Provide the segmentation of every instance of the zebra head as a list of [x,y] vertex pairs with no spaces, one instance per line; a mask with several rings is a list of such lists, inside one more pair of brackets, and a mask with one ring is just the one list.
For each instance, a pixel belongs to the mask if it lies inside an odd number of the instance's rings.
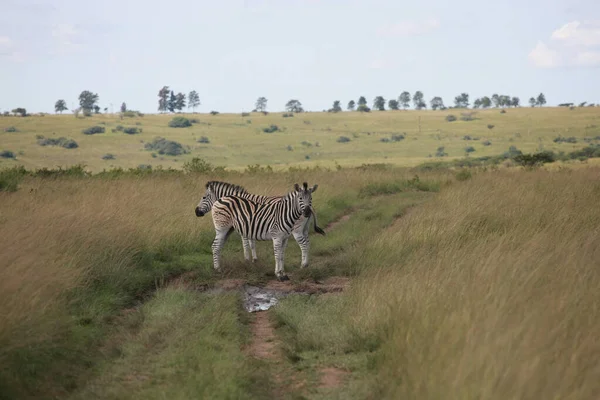
[[206,183],[206,190],[201,200],[195,209],[195,213],[197,217],[201,217],[210,212],[213,205],[218,199],[226,195],[238,193],[243,193],[246,191],[243,187],[225,182],[215,181],[210,181]]
[[312,210],[312,194],[317,190],[318,184],[315,184],[312,188],[308,188],[308,183],[304,181],[302,189],[297,183],[294,186],[297,193],[298,205],[302,214],[306,217],[310,217]]

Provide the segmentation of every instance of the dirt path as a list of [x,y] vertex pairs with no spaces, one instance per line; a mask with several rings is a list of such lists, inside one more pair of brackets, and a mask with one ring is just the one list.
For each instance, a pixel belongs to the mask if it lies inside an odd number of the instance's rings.
[[328,232],[333,229],[337,227],[338,225],[347,221],[351,218],[352,214],[353,214],[359,209],[355,208],[351,208],[350,211],[343,215],[339,218],[331,222],[325,227],[325,231]]

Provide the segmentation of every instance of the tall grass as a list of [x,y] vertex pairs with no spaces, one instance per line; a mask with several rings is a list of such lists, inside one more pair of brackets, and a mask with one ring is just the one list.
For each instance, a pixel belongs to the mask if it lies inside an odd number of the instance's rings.
[[592,399],[600,391],[600,370],[597,361],[600,356],[600,231],[600,168],[591,168],[555,173],[544,171],[513,173],[502,172],[479,174],[472,179],[444,190],[432,201],[414,210],[381,234],[362,257],[363,262],[379,267],[366,271],[352,294],[355,303],[348,310],[359,336],[380,342],[379,358],[374,366],[373,396],[383,398],[443,398],[447,399],[478,398],[494,399],[525,398]]
[[[96,363],[98,355],[94,351],[110,330],[110,319],[121,309],[140,299],[162,279],[185,270],[200,271],[208,280],[213,278],[210,245],[214,237],[211,217],[197,218],[192,211],[201,199],[207,180],[220,179],[243,185],[254,193],[283,194],[292,189],[295,182],[319,183],[319,188],[313,198],[321,226],[343,214],[356,200],[360,188],[370,183],[411,178],[409,171],[364,168],[335,171],[295,171],[287,173],[263,173],[226,175],[156,174],[113,176],[91,176],[25,177],[16,192],[0,192],[0,259],[0,316],[3,322],[0,327],[0,391],[14,398],[67,391],[77,386],[83,370]],[[260,242],[259,253],[265,263],[273,263],[270,243]],[[177,256],[192,253],[200,255],[185,262],[177,262]]]

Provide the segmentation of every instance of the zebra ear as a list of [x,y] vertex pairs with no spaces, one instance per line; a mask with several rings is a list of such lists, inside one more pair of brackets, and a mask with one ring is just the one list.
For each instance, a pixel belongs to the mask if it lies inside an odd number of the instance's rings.
[[313,193],[317,190],[318,186],[318,184],[316,184],[310,189],[311,193]]
[[308,190],[308,186],[307,182],[303,182],[303,187],[305,191]]
[[300,191],[300,188],[298,184],[296,183],[295,182],[294,187],[296,191]]

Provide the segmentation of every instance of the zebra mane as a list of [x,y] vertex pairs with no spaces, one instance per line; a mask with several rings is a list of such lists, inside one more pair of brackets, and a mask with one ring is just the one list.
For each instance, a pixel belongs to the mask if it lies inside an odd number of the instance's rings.
[[209,188],[213,190],[217,187],[219,186],[230,189],[237,193],[247,193],[246,189],[244,187],[226,182],[220,181],[208,181],[206,184],[206,188],[209,189]]

